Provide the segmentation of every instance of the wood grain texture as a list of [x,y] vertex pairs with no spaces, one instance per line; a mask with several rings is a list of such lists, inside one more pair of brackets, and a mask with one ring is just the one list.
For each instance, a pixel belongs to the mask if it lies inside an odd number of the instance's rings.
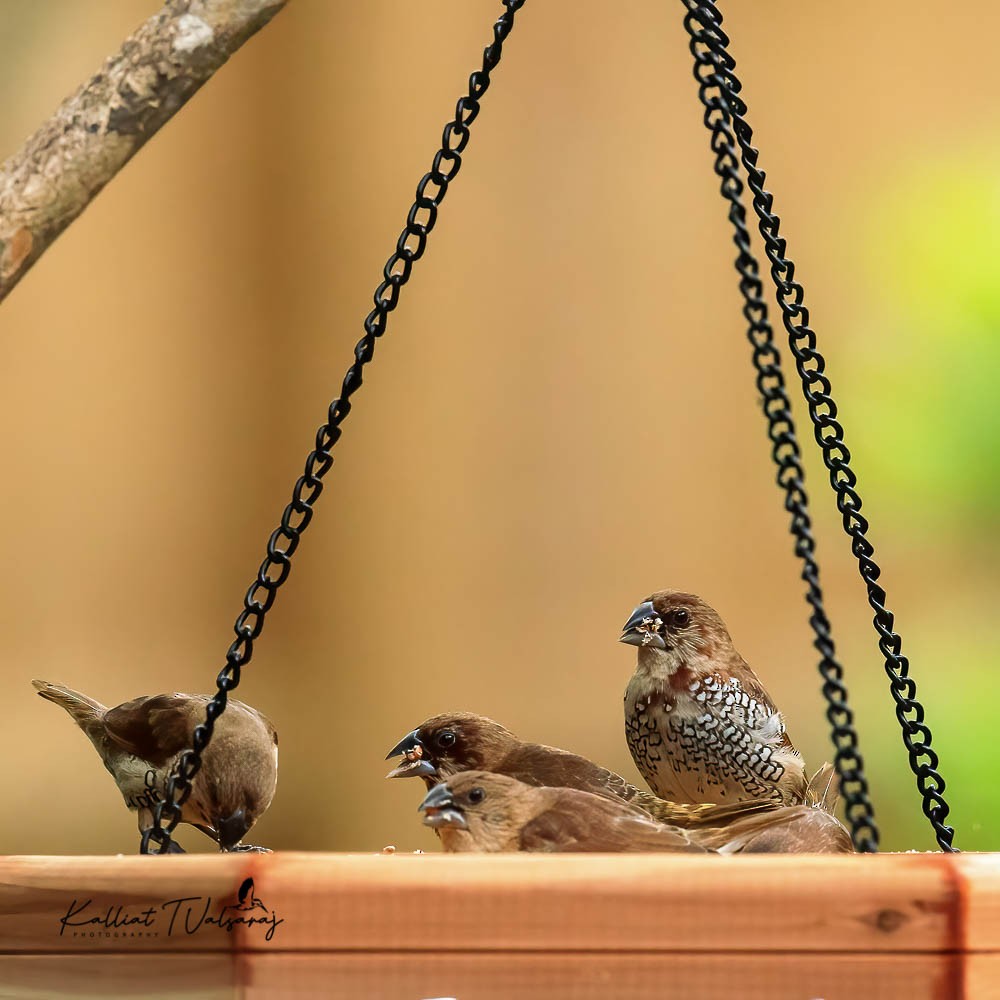
[[[1000,951],[1000,855],[765,856],[720,858],[695,856],[361,855],[288,853],[268,855],[150,857],[15,857],[0,860],[0,940],[5,953],[174,951],[259,952],[439,951],[446,940],[450,950],[478,952],[777,952],[858,953]],[[254,879],[253,891],[242,908],[236,895],[248,876]],[[231,925],[213,923],[224,906]],[[75,911],[66,927],[60,920]]]
[[232,956],[224,954],[192,955],[161,954],[111,955],[0,955],[0,999],[43,1000],[60,997],[103,998],[118,1000],[164,1000],[178,998],[185,1000],[226,1000],[246,994],[238,979],[239,970]]
[[317,997],[333,1000],[391,1000],[446,997],[461,1000],[729,1000],[951,1000],[998,1000],[1000,996],[1000,956],[972,956],[963,970],[964,957],[944,955],[815,954],[718,955],[675,953],[656,956],[631,953],[605,954],[430,953],[417,955],[248,955],[238,996],[252,1000]]
[[397,953],[331,954],[286,952],[269,955],[98,955],[0,956],[0,998],[108,997],[117,1000],[167,1000],[304,1000],[308,998],[390,1000],[448,997],[470,1000],[662,1000],[693,997],[697,1000],[804,1000],[1000,1000],[1000,956],[993,954],[956,955],[847,953],[835,954],[737,954],[673,953],[657,955],[623,952],[614,954],[475,952],[437,952],[404,955]]
[[954,870],[964,902],[964,909],[961,916],[964,947],[971,951],[991,951],[1000,948],[1000,883],[997,878],[1000,867],[1000,853],[968,853],[953,857],[960,862]]

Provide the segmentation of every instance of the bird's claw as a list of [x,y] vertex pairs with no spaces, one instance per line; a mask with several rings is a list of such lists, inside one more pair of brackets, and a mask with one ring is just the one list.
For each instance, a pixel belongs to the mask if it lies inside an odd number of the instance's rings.
[[243,844],[237,844],[222,853],[272,853],[271,849],[262,846],[258,846]]
[[[172,840],[171,840],[165,854],[185,854],[187,853],[179,844]],[[150,855],[156,855],[160,853],[158,846],[154,844],[149,851]]]

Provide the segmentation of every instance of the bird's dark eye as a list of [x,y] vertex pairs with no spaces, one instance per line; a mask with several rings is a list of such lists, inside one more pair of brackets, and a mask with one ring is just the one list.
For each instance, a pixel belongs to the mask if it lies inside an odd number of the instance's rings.
[[672,628],[683,628],[689,623],[690,615],[686,609],[680,608],[672,611],[669,616],[669,621]]
[[468,792],[468,799],[471,804],[479,804],[485,799],[486,794],[483,788],[479,787],[475,787]]
[[437,736],[435,741],[437,746],[442,749],[447,749],[455,745],[456,739],[455,733],[449,730],[443,731]]

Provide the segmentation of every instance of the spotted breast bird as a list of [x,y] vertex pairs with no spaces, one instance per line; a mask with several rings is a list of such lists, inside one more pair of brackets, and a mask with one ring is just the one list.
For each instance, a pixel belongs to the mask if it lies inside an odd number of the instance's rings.
[[625,693],[626,737],[637,768],[657,796],[680,802],[722,802],[769,799],[781,804],[802,804],[807,787],[803,760],[786,733],[784,720],[756,674],[736,650],[724,622],[716,611],[696,595],[664,589],[641,603],[626,622],[620,641],[638,647],[637,667]]
[[[151,825],[156,804],[164,798],[167,781],[183,751],[190,749],[194,727],[204,721],[209,696],[174,693],[140,697],[110,709],[83,694],[61,685],[35,679],[32,683],[41,697],[62,707],[88,737],[117,784],[129,809],[137,812],[140,832]],[[231,698],[225,711],[216,721],[212,740],[202,755],[202,766],[193,780],[191,794],[182,807],[182,821],[192,825],[214,840],[222,851],[264,850],[240,843],[272,801],[277,781],[277,732],[269,720],[255,709]]]

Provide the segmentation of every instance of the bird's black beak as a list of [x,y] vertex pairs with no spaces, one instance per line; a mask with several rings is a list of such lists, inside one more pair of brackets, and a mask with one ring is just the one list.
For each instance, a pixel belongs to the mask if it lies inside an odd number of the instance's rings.
[[243,808],[239,808],[228,817],[218,819],[215,824],[221,851],[230,851],[239,844],[242,839],[253,825],[254,820],[248,819]]
[[619,641],[639,647],[651,646],[665,650],[666,644],[660,632],[662,622],[651,601],[645,601],[635,609],[623,628],[623,633]]
[[424,813],[424,824],[433,828],[450,827],[461,829],[467,829],[467,822],[461,809],[456,803],[450,788],[445,782],[430,789],[417,810]]
[[387,755],[386,759],[403,754],[406,759],[386,775],[387,778],[406,777],[424,777],[433,776],[438,773],[433,761],[424,756],[425,748],[419,736],[419,730],[415,730],[405,736]]
[[419,736],[419,730],[414,730],[408,734],[395,745],[388,753],[384,759],[388,760],[401,754],[407,754],[423,746]]

